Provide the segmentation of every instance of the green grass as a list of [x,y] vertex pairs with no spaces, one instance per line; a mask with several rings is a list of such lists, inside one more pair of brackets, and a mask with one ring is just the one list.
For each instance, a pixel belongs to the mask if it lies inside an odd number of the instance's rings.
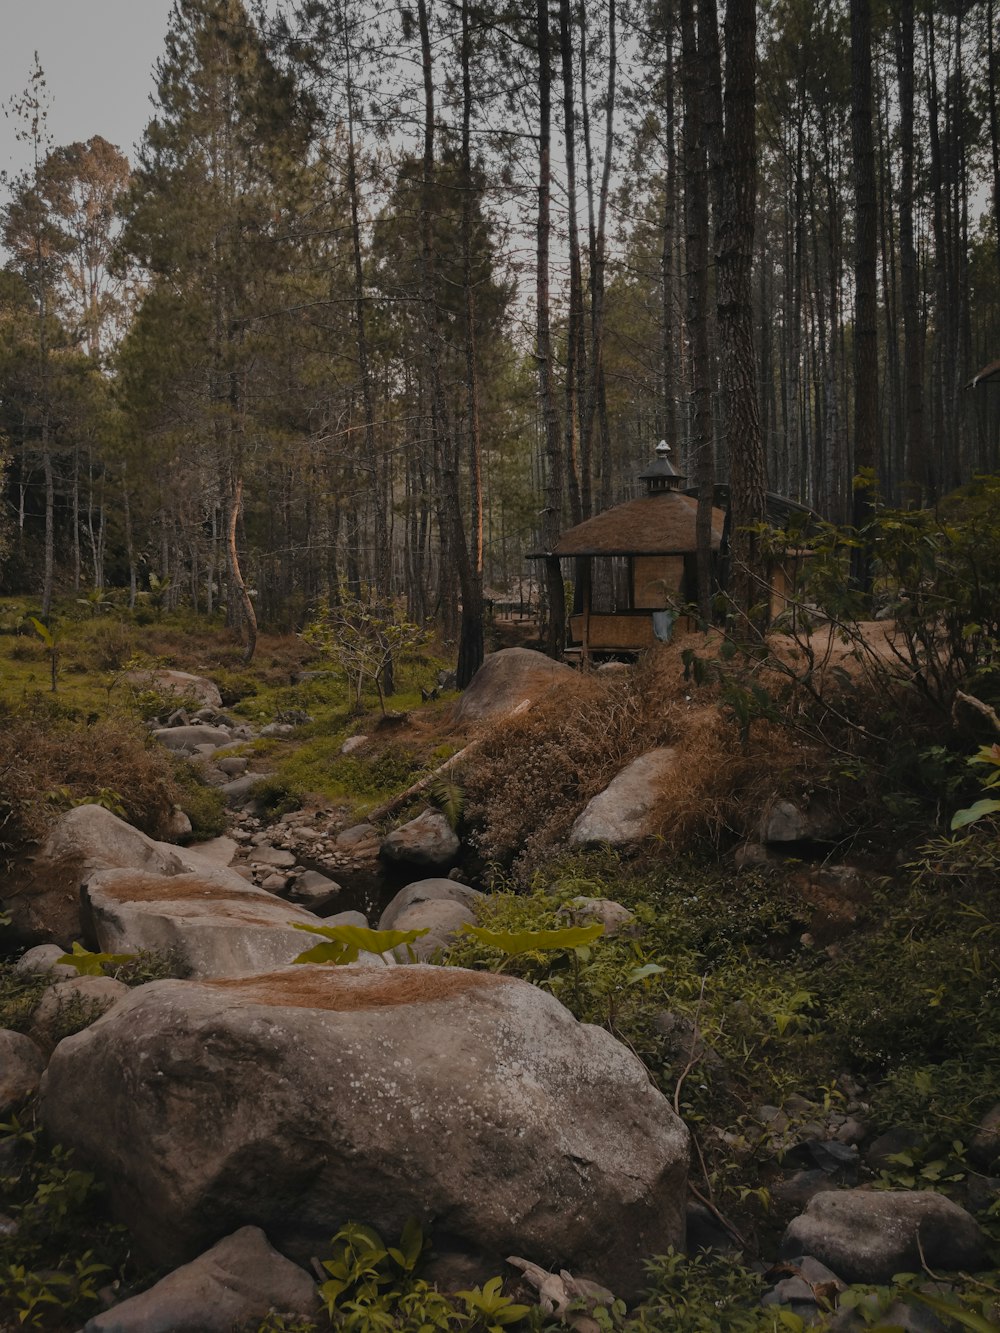
[[345,733],[315,736],[300,743],[258,743],[258,747],[264,748],[273,765],[268,782],[302,801],[311,794],[333,802],[349,802],[358,816],[364,815],[387,798],[411,785],[423,770],[419,757],[405,746],[390,745],[376,758],[360,758],[339,753]]

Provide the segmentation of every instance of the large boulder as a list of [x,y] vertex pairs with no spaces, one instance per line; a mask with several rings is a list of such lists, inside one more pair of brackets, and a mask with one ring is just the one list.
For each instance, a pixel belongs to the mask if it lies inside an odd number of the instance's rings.
[[246,1226],[224,1239],[189,1264],[180,1267],[146,1291],[89,1320],[82,1333],[232,1333],[232,1329],[258,1325],[270,1312],[305,1321],[317,1315],[319,1305],[316,1284],[307,1272],[274,1250],[259,1227]]
[[168,876],[128,870],[99,871],[90,877],[81,890],[85,934],[100,950],[115,953],[147,949],[179,953],[189,973],[196,977],[236,976],[284,966],[316,942],[293,924],[320,925],[320,920],[308,911],[284,902],[226,870]]
[[429,878],[410,883],[396,894],[383,911],[378,923],[378,930],[396,929],[399,918],[417,904],[429,902],[445,902],[458,904],[474,912],[476,906],[485,896],[479,891],[459,882],[445,878]]
[[454,721],[460,725],[510,716],[534,702],[556,685],[579,681],[579,675],[570,667],[554,660],[537,651],[523,648],[508,648],[488,655],[455,706]]
[[141,669],[126,673],[123,680],[139,689],[156,690],[168,694],[193,698],[204,706],[215,709],[222,708],[222,699],[219,690],[211,681],[204,677],[173,669]]
[[443,900],[431,900],[416,903],[397,916],[393,929],[404,931],[422,931],[426,932],[410,944],[397,947],[393,954],[399,962],[416,961],[429,961],[457,938],[465,925],[475,925],[476,918],[473,912],[459,902]]
[[45,1058],[40,1048],[27,1036],[5,1029],[0,1029],[0,1116],[6,1117],[11,1110],[36,1091],[46,1063]]
[[672,747],[660,747],[639,756],[618,773],[606,789],[592,798],[573,824],[569,836],[570,847],[584,847],[605,844],[617,847],[632,846],[656,831],[656,814],[664,789],[674,775],[677,753]]
[[229,866],[235,857],[239,847],[236,840],[226,835],[222,835],[205,841],[191,845],[185,850],[189,853],[193,853],[199,858],[216,866],[224,867]]
[[996,1103],[983,1115],[976,1132],[969,1145],[969,1156],[973,1163],[983,1172],[991,1172],[1000,1162],[1000,1103]]
[[21,976],[35,976],[44,978],[51,984],[63,979],[75,977],[80,974],[74,966],[58,961],[65,956],[65,950],[58,945],[52,944],[42,944],[27,950],[14,965],[14,971]]
[[3,895],[16,929],[25,939],[42,942],[53,941],[67,948],[80,931],[78,886],[94,870],[109,868],[128,868],[166,875],[181,873],[185,867],[184,855],[171,845],[155,841],[99,805],[83,805],[66,812],[55,822],[39,852],[33,857],[28,873],[12,891],[6,887]]
[[124,982],[108,976],[78,975],[73,978],[57,982],[45,991],[31,1018],[31,1037],[42,1047],[50,1051],[68,1031],[75,1031],[96,1020],[119,1000],[128,994],[129,988]]
[[382,841],[381,852],[384,857],[392,861],[430,869],[446,869],[454,863],[460,849],[460,841],[441,811],[429,808],[416,817],[394,830]]
[[348,1219],[360,1220],[395,1238],[411,1215],[418,1219],[438,1252],[464,1255],[482,1276],[497,1272],[508,1254],[520,1253],[549,1268],[596,1276],[628,1300],[644,1288],[643,1257],[683,1246],[688,1133],[635,1057],[601,1028],[579,1024],[553,996],[516,978],[424,965],[378,969],[298,966],[255,977],[208,982],[162,981],[140,987],[91,1028],[59,1044],[41,1086],[41,1119],[49,1135],[74,1150],[107,1180],[116,1209],[143,1251],[157,1263],[180,1263],[252,1219],[280,1250],[299,1262],[325,1250],[331,1237]]
[[808,1253],[831,1268],[847,1282],[878,1283],[889,1281],[898,1272],[921,1272],[925,1267],[945,1271],[982,1269],[987,1261],[985,1237],[972,1216],[954,1202],[934,1191],[885,1191],[853,1190],[816,1193],[805,1211],[788,1226],[781,1243],[782,1257]]

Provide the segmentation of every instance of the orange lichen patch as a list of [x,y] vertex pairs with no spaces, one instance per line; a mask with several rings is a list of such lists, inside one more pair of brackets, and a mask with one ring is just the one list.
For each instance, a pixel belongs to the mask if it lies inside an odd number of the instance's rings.
[[[256,903],[272,897],[248,886],[245,892],[196,875],[168,876],[139,875],[134,878],[116,875],[114,879],[104,880],[95,885],[96,892],[121,902],[177,902],[191,900],[223,902]],[[297,915],[295,908],[287,908],[290,918]]]
[[478,973],[446,968],[419,968],[407,966],[347,971],[334,967],[303,967],[299,969],[242,978],[227,978],[200,983],[212,988],[236,994],[247,1002],[277,1007],[309,1008],[338,1012],[346,1012],[449,1000],[468,993],[511,983],[510,979],[488,973]]

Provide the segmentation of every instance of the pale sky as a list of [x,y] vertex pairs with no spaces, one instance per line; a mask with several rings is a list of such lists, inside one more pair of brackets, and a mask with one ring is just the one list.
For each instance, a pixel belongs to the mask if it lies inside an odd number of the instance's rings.
[[[49,99],[48,128],[54,147],[100,135],[117,145],[134,162],[134,147],[152,113],[148,97],[153,90],[152,68],[161,51],[172,0],[0,0],[0,99],[6,112],[10,98],[26,88],[36,49],[46,78]],[[15,138],[13,121],[5,116],[0,119],[0,170],[15,172],[28,165],[30,154]]]

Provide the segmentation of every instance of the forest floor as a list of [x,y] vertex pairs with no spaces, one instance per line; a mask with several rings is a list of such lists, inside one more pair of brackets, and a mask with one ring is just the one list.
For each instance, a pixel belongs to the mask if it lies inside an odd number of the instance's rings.
[[[773,1257],[781,1232],[815,1186],[940,1190],[970,1209],[999,1240],[1000,1198],[976,1137],[1000,1087],[1000,837],[985,824],[950,842],[940,828],[970,789],[965,758],[921,742],[911,753],[841,755],[759,713],[739,721],[739,697],[717,675],[696,686],[683,659],[689,647],[720,663],[719,642],[689,635],[630,672],[586,673],[526,714],[486,730],[476,757],[458,776],[465,876],[490,889],[482,924],[509,931],[559,928],[568,903],[581,896],[616,899],[636,914],[634,934],[596,947],[585,960],[531,954],[504,967],[554,992],[581,1019],[607,1026],[637,1054],[693,1131],[698,1145],[692,1180],[716,1235],[740,1233],[743,1260]],[[165,665],[210,677],[220,686],[227,711],[259,726],[286,715],[298,718],[292,735],[249,743],[254,767],[266,770],[264,820],[296,807],[320,813],[334,827],[356,822],[456,753],[468,739],[451,721],[451,698],[421,703],[445,661],[429,650],[403,664],[389,718],[353,709],[344,687],[298,637],[261,635],[254,663],[245,667],[235,637],[187,618],[61,617],[55,693],[51,689],[51,656],[15,606],[0,607],[0,698],[9,726],[0,730],[0,783],[18,782],[17,809],[35,811],[22,830],[37,830],[69,803],[106,793],[135,801],[127,816],[139,824],[158,782],[191,811],[201,836],[223,831],[227,814],[142,737],[145,718],[163,713],[164,697],[126,685],[126,670]],[[577,811],[635,753],[686,742],[689,756],[662,808],[673,824],[637,854],[568,853],[564,836]],[[733,853],[747,841],[746,816],[777,792],[831,802],[854,826],[834,843],[799,845],[740,869]],[[811,638],[817,659],[851,670],[851,647],[824,629]],[[496,646],[533,646],[534,625],[514,621],[496,626]],[[464,942],[446,960],[473,968],[498,965],[489,949]],[[887,623],[871,622],[870,645],[891,654]],[[370,737],[360,754],[341,754],[344,740],[359,733]],[[114,728],[137,738],[134,750],[109,746]],[[896,1151],[875,1151],[884,1132],[896,1134]],[[650,1328],[688,1329],[679,1316]],[[764,1327],[734,1316],[723,1328]]]

